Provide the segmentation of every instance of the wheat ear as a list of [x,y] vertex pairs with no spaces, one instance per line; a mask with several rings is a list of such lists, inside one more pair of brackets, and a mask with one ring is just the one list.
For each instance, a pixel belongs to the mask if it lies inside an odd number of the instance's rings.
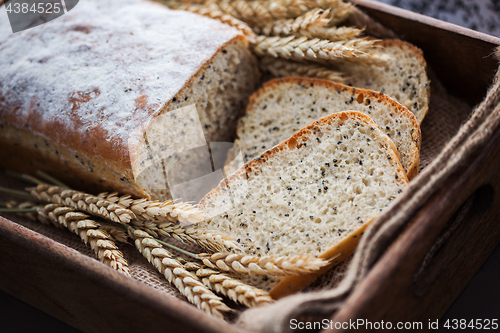
[[343,60],[358,61],[362,60],[366,63],[377,63],[389,60],[373,52],[377,49],[376,40],[371,40],[362,38],[345,41],[331,42],[327,40],[314,39],[310,39],[306,37],[298,37],[293,36],[285,37],[274,37],[258,36],[253,47],[254,52],[260,56],[270,56],[301,61],[307,60],[323,62],[328,61]]
[[311,10],[317,8],[325,9],[330,8],[336,11],[340,11],[342,8],[346,11],[350,9],[353,6],[349,3],[345,2],[341,0],[312,0],[314,1],[306,0],[272,0],[270,1],[265,1],[265,6],[268,10],[272,10],[277,13],[273,16],[277,19],[288,18],[295,18],[302,15]]
[[281,257],[276,257],[268,256],[260,257],[241,254],[218,253],[212,254],[198,254],[197,257],[208,267],[214,269],[219,269],[228,272],[234,272],[243,274],[274,275],[282,276],[283,275],[298,275],[313,272],[328,264],[328,261],[318,258],[307,256]]
[[35,209],[40,206],[35,203],[27,201],[20,204],[19,204],[15,201],[9,201],[4,205],[8,208],[12,209],[27,210],[23,212],[18,212],[17,214],[28,218],[31,220],[40,222],[43,224],[47,224],[52,225],[53,223],[51,221],[47,220],[42,220],[38,219],[38,214],[36,210],[31,210],[32,208]]
[[212,18],[217,19],[224,23],[234,27],[241,31],[244,35],[251,39],[255,38],[255,34],[249,26],[244,22],[236,18],[221,11],[213,8],[193,5],[184,5],[176,8],[176,9],[188,11]]
[[346,41],[356,39],[360,37],[364,30],[356,28],[343,26],[344,27],[311,27],[306,30],[303,30],[299,33],[303,36],[311,38],[316,38],[328,40],[333,42],[338,41]]
[[127,233],[123,228],[116,225],[116,224],[105,222],[100,222],[101,228],[101,229],[105,231],[109,234],[111,239],[116,242],[123,243],[128,243],[128,238],[129,238]]
[[262,71],[271,73],[274,77],[285,77],[289,76],[302,77],[308,77],[325,79],[341,83],[343,83],[344,79],[341,73],[330,69],[326,67],[310,63],[301,63],[290,60],[268,57],[261,58],[259,64]]
[[[280,20],[273,21],[266,24],[263,28],[258,30],[261,34],[269,36],[286,36],[293,35],[299,37],[304,36],[310,38],[317,38],[332,41],[343,41],[358,38],[364,30],[352,27],[336,27],[328,26],[334,19],[338,19],[338,15],[346,15],[342,12],[341,14],[337,13],[331,14],[330,9],[316,9],[294,19]],[[335,18],[327,18],[332,15]]]
[[152,221],[133,221],[132,225],[156,237],[159,235],[174,238],[184,243],[195,244],[200,246],[206,250],[211,252],[232,251],[238,251],[240,248],[237,242],[228,237],[213,231],[208,230],[203,226],[194,226],[182,227],[178,224],[164,223]]
[[172,254],[164,248],[146,232],[139,230],[133,230],[132,232],[135,238],[135,244],[137,248],[150,263],[152,263],[157,270],[164,275],[166,279],[178,289],[180,293],[186,297],[188,301],[195,305],[199,308],[218,317],[223,318],[223,312],[233,311],[223,303],[221,298],[208,289],[203,284],[197,277],[186,270],[180,262],[174,259]]
[[197,277],[200,278],[204,285],[218,293],[227,297],[235,302],[242,304],[248,307],[255,307],[273,302],[273,300],[266,291],[246,284],[239,280],[229,276],[218,270],[210,269],[196,263],[190,262],[184,264],[185,268],[190,271],[194,271]]
[[282,19],[269,22],[260,29],[258,29],[259,33],[269,36],[279,36],[300,35],[300,31],[306,30],[310,27],[317,26],[324,26],[328,24],[329,20],[326,18],[329,14],[329,10],[316,9],[305,13],[305,14],[294,19]]
[[205,214],[195,206],[182,202],[177,202],[169,200],[163,202],[147,200],[148,199],[132,199],[129,195],[119,196],[118,193],[100,193],[97,197],[118,205],[133,212],[137,220],[144,221],[149,221],[154,220],[162,222],[166,222],[186,224],[197,224],[203,222],[206,218]]
[[[206,229],[203,225],[195,225],[206,220],[205,214],[195,206],[180,202],[168,201],[163,202],[151,201],[144,199],[139,199],[135,200],[128,196],[120,196],[116,193],[100,193],[98,197],[114,203],[130,210],[137,216],[137,220],[132,221],[133,226],[147,232],[156,238],[160,235],[173,238],[185,243],[196,244],[210,252],[233,251],[240,249],[238,243],[230,238],[217,232]],[[180,223],[185,223],[196,224],[183,227]]]
[[220,1],[216,3],[211,3],[210,6],[214,8],[218,7],[222,11],[238,19],[246,22],[251,25],[260,25],[264,22],[268,22],[282,17],[286,15],[286,11],[285,8],[276,6],[269,7],[266,2],[258,1],[235,0],[233,1]]
[[76,234],[83,240],[85,244],[89,244],[92,249],[96,254],[98,259],[103,263],[112,268],[130,277],[130,273],[127,261],[124,259],[123,254],[112,240],[110,235],[100,227],[100,224],[93,220],[87,215],[81,212],[77,212],[74,208],[58,205],[60,204],[49,204],[42,207],[38,207],[37,216],[37,220],[43,223],[50,221],[54,224],[64,227]]
[[99,197],[82,192],[63,188],[58,186],[47,185],[43,184],[28,190],[32,196],[39,200],[55,203],[73,208],[80,211],[119,223],[128,223],[136,216],[133,212],[109,201]]

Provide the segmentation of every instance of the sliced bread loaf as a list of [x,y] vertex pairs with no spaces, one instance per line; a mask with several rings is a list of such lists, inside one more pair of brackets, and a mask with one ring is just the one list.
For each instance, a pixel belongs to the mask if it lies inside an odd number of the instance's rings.
[[352,109],[363,113],[371,117],[381,130],[385,132],[394,142],[401,158],[401,162],[410,180],[418,173],[421,136],[419,125],[414,115],[401,105],[391,98],[370,90],[353,88],[325,80],[304,78],[285,78],[271,80],[251,96],[246,115],[239,120],[236,144],[241,151],[243,164],[258,156],[262,152],[278,144],[309,123],[326,115]]
[[[225,180],[200,201],[199,206],[211,217],[207,227],[232,235],[246,254],[265,256],[321,255],[325,258],[335,258],[332,265],[346,259],[352,252],[366,223],[383,210],[404,188],[408,181],[393,143],[368,116],[358,112],[348,111],[333,114],[323,118],[302,129],[287,140],[251,161]],[[312,280],[303,276],[299,278],[285,279],[283,283],[293,284],[293,290],[299,290]],[[282,290],[273,296],[278,297],[292,289],[277,286]]]
[[394,39],[381,41],[379,45],[383,47],[380,52],[388,54],[392,59],[385,64],[376,66],[372,65],[368,66],[363,64],[346,63],[340,64],[338,68],[346,77],[345,84],[356,87],[370,89],[386,94],[395,99],[405,106],[414,113],[420,125],[429,109],[430,93],[430,89],[429,80],[427,74],[427,66],[421,50],[413,45],[403,41]]

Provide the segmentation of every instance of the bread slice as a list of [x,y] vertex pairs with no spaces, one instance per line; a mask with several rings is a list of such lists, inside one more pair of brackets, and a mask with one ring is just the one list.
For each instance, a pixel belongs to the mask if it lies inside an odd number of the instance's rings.
[[389,97],[370,90],[349,87],[326,80],[303,78],[284,78],[269,81],[259,90],[251,96],[246,115],[238,123],[236,146],[240,149],[243,160],[241,164],[248,162],[264,151],[279,143],[312,121],[320,118],[331,113],[349,110],[355,110],[363,113],[371,117],[381,130],[385,132],[394,142],[401,158],[401,162],[410,180],[418,173],[421,136],[420,128],[414,115],[401,105]]
[[344,84],[356,87],[370,89],[388,95],[396,100],[406,107],[415,114],[420,125],[429,109],[430,93],[430,84],[427,73],[427,66],[421,50],[412,44],[396,39],[382,40],[379,44],[382,48],[380,52],[386,53],[392,58],[384,65],[372,65],[368,66],[363,64],[346,63],[340,64],[338,68],[346,77]]
[[[219,230],[234,237],[246,254],[261,255],[289,256],[306,254],[316,256],[337,257],[332,264],[342,261],[352,253],[363,227],[385,208],[407,185],[408,181],[393,143],[368,116],[358,112],[348,111],[333,114],[318,120],[299,131],[279,145],[269,150],[247,164],[225,180],[199,203],[199,207],[212,217],[208,223],[207,228]],[[311,281],[311,276],[298,278],[292,278],[284,281],[298,290]],[[292,289],[285,288],[273,296],[277,297]]]
[[[250,52],[246,38],[236,29],[212,19],[183,11],[174,11],[154,2],[137,0],[81,1],[75,9],[49,23],[20,32],[0,35],[0,165],[23,172],[32,172],[38,168],[50,173],[75,188],[85,188],[91,191],[117,191],[134,195],[164,199],[169,197],[164,163],[161,159],[198,146],[208,150],[206,141],[233,141],[237,119],[243,113],[249,96],[255,89],[260,80],[256,59]],[[157,131],[153,125],[159,117],[193,105],[196,112],[180,124],[171,123],[162,131]],[[9,29],[7,20],[0,20],[0,31]],[[200,133],[196,138],[185,135],[189,131]],[[176,142],[166,135],[174,130]]]

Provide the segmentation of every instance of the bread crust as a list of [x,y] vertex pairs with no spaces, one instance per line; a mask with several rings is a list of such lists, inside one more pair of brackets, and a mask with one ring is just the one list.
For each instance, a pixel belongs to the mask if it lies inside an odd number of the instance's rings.
[[[419,170],[420,162],[421,132],[419,123],[414,114],[405,107],[387,95],[363,88],[351,87],[328,80],[312,78],[290,77],[272,79],[267,82],[257,91],[251,97],[247,109],[247,114],[249,114],[262,95],[284,83],[308,85],[322,86],[328,89],[339,91],[346,90],[352,91],[352,95],[357,97],[361,95],[376,99],[390,106],[392,109],[401,114],[411,122],[413,130],[412,134],[412,138],[415,143],[417,148],[412,155],[411,162],[407,169],[407,177],[411,180],[418,174]],[[245,123],[239,122],[237,132],[239,134]],[[400,42],[397,39],[394,43]],[[404,44],[408,47],[412,46]],[[239,143],[237,139],[236,145]]]

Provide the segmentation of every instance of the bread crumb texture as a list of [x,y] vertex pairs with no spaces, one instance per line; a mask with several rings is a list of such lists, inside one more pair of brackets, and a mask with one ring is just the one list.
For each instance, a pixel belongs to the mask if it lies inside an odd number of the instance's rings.
[[357,112],[342,112],[325,117],[303,129],[281,144],[253,160],[206,196],[199,204],[212,218],[207,227],[225,231],[234,237],[246,253],[257,255],[278,255],[283,256],[304,254],[319,255],[341,241],[371,218],[380,213],[404,188],[408,181],[390,140],[369,117]]

